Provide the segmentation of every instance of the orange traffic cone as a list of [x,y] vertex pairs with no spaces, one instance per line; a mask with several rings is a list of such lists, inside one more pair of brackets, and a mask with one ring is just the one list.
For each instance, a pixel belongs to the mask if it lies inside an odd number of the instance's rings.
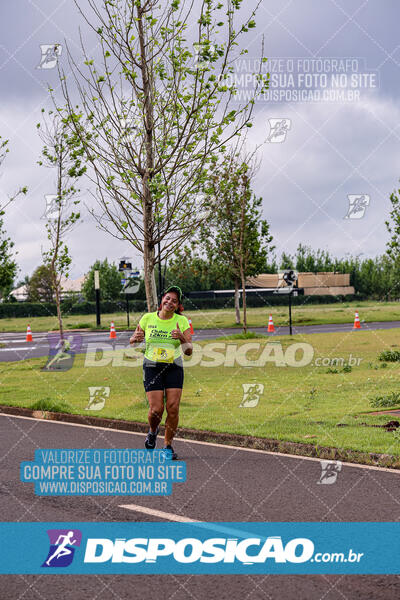
[[189,317],[188,322],[189,320],[190,330],[191,334],[194,334],[194,331],[191,319]]
[[28,325],[27,328],[26,338],[26,342],[32,342],[33,340],[32,333],[30,325]]
[[269,315],[268,330],[266,331],[270,332],[274,332],[275,330],[273,322],[272,316],[271,314]]
[[114,322],[111,322],[110,333],[109,338],[112,339],[116,339],[117,335],[116,334],[115,325],[114,327]]
[[359,315],[357,311],[355,313],[355,317],[354,322],[353,329],[357,329],[361,328],[360,323]]

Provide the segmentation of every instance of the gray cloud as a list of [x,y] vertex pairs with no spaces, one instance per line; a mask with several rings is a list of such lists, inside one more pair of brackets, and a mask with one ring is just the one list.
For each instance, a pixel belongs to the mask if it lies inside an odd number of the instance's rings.
[[[255,183],[256,192],[264,198],[264,216],[269,220],[278,249],[293,252],[299,242],[328,249],[334,254],[343,255],[347,253],[373,255],[384,251],[387,235],[384,223],[389,211],[389,195],[399,182],[399,111],[396,101],[399,85],[398,70],[400,55],[397,46],[398,2],[394,0],[364,2],[360,0],[304,0],[300,3],[280,0],[263,0],[257,19],[257,28],[249,39],[249,57],[259,57],[261,40],[264,35],[265,55],[271,57],[358,57],[364,61],[365,70],[377,69],[379,73],[379,89],[364,91],[359,102],[347,104],[333,103],[258,103],[255,114],[255,125],[250,132],[250,144],[264,141],[268,133],[268,118],[291,118],[292,126],[283,144],[264,144],[261,150],[262,164]],[[73,3],[45,0],[30,2],[23,3],[3,3],[0,8],[1,35],[0,54],[1,105],[0,112],[0,135],[10,139],[10,150],[0,182],[0,194],[10,193],[20,185],[29,185],[29,195],[19,200],[7,213],[6,222],[8,231],[15,242],[22,273],[30,273],[41,261],[41,245],[46,243],[43,219],[44,195],[54,191],[54,179],[51,172],[36,165],[41,146],[36,130],[41,108],[48,104],[47,84],[58,86],[57,70],[44,72],[36,68],[40,58],[39,44],[61,42],[65,36],[75,56],[79,56],[79,25],[83,26],[86,41],[90,47],[96,41],[87,33]],[[129,246],[98,230],[90,216],[85,211],[82,224],[70,235],[70,247],[74,262],[71,276],[80,276],[97,257],[117,260],[121,255],[135,255]],[[343,220],[347,207],[347,194],[366,193],[371,196],[371,203],[363,219],[357,221]],[[87,184],[82,182],[81,200],[91,202],[86,190]],[[60,61],[68,73],[65,48]],[[251,0],[243,9],[248,11],[255,3]]]

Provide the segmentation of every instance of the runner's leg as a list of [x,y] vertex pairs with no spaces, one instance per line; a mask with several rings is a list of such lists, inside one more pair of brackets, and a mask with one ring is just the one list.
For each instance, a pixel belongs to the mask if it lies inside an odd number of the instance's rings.
[[148,419],[151,431],[155,433],[159,424],[161,421],[164,409],[164,400],[163,402],[164,390],[154,390],[146,392],[147,397],[149,404],[149,408]]
[[165,446],[171,445],[172,440],[177,431],[179,419],[179,406],[182,393],[182,388],[167,388],[166,391],[166,402],[167,418],[165,424]]

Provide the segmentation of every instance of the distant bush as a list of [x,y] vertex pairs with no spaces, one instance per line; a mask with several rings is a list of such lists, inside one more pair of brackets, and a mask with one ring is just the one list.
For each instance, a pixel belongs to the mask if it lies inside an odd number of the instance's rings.
[[245,333],[242,333],[234,334],[227,336],[223,336],[223,339],[235,340],[252,339],[259,338],[261,334],[257,334],[253,332],[249,332]]
[[44,398],[37,401],[30,406],[31,410],[37,410],[55,412],[60,412],[69,413],[70,409],[69,405],[61,401],[55,401],[49,398]]
[[373,407],[391,407],[400,404],[400,392],[394,392],[394,391],[389,394],[384,395],[375,397],[375,398],[370,400],[370,405]]
[[[0,303],[0,318],[13,318],[24,317],[28,318],[35,317],[47,317],[56,316],[56,305],[51,303],[39,303],[20,302],[16,303]],[[60,305],[63,316],[72,315],[87,315],[96,313],[95,302],[78,302],[68,299]],[[126,305],[125,301],[111,302],[101,302],[101,312],[105,314],[126,311]],[[130,312],[143,312],[148,309],[145,300],[129,300]]]
[[398,350],[386,350],[381,352],[378,356],[378,360],[386,362],[396,362],[400,361],[400,351]]
[[[0,318],[6,318],[56,316],[56,304],[50,303],[12,302],[14,303],[0,303]],[[184,297],[183,302],[186,312],[197,310],[226,308],[234,310],[234,296],[216,297],[205,295],[198,297],[190,294]],[[82,301],[69,297],[62,302],[61,307],[63,316],[72,315],[96,314],[95,302]],[[359,301],[365,299],[360,296],[298,296],[292,298],[292,305],[327,304],[355,300]],[[254,295],[247,294],[247,307],[263,307],[267,310],[271,306],[287,306],[288,300],[287,296],[263,296],[261,292]],[[120,301],[101,301],[101,313],[107,314],[126,311],[126,303],[124,299]],[[145,300],[135,299],[129,299],[129,307],[131,312],[147,312],[147,304]]]

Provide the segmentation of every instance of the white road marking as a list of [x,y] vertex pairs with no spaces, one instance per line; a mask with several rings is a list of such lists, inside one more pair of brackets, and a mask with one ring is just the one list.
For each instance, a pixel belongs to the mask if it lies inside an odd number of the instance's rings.
[[187,517],[154,509],[134,504],[129,504],[127,505],[119,505],[120,508],[124,508],[133,511],[143,513],[148,515],[153,516],[166,520],[177,522],[201,523],[201,521],[196,520],[188,518]]
[[[0,342],[7,343],[11,343],[9,344],[16,343],[26,343],[26,341],[25,339],[21,337],[20,339],[16,339],[0,338]],[[44,340],[47,338],[42,338],[35,336],[34,339],[34,341],[39,341]]]
[[[236,529],[222,526],[217,523],[195,520],[187,517],[150,508],[134,504],[129,504],[125,505],[117,505],[121,508],[148,515],[170,521],[184,523],[189,523],[202,528],[222,533],[231,537],[233,536],[241,538],[254,537],[254,531],[252,533]],[[260,536],[261,541],[267,538]],[[246,563],[250,565],[254,563]]]
[[34,350],[38,348],[38,346],[28,346],[30,347],[25,346],[23,347],[14,347],[0,348],[0,352],[7,352],[20,351],[24,350],[27,351]]
[[[321,458],[310,457],[285,453],[249,448],[239,447],[232,445],[215,443],[186,439],[181,438],[177,436],[173,439],[183,443],[203,445],[219,448],[223,448],[232,450],[264,454],[301,460],[307,460],[321,463]],[[14,418],[34,420],[49,424],[62,425],[95,429],[132,435],[137,435],[145,437],[146,433],[127,431],[122,429],[118,429],[77,423],[72,423],[60,421],[54,421],[46,419],[40,419],[33,417],[3,413],[0,412],[0,416]],[[341,461],[342,465],[355,468],[374,470],[400,475],[400,469],[381,467],[377,466],[352,463]]]

